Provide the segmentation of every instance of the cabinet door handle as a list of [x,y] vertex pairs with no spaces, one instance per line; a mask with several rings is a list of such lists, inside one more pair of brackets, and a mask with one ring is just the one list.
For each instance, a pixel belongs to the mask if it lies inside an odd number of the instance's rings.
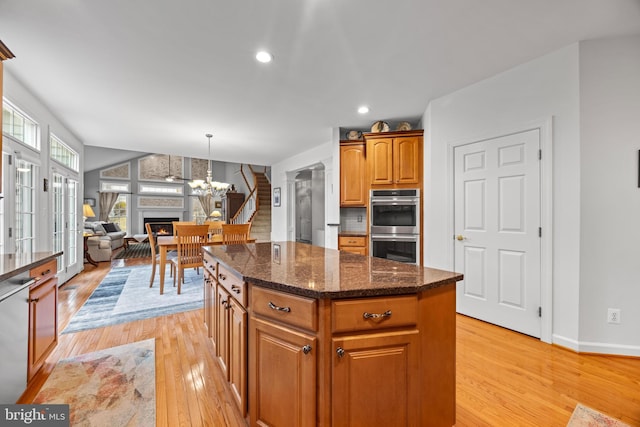
[[232,285],[231,290],[237,294],[240,294],[241,292],[240,287],[236,285]]
[[34,299],[29,299],[29,302],[37,303],[39,300],[39,298],[32,298]]
[[286,312],[291,312],[291,311],[290,307],[281,307],[274,304],[270,301],[268,304],[269,308],[270,308],[273,310],[281,311]]
[[226,276],[221,273],[218,274],[219,279],[224,280],[222,281],[226,280]]
[[310,353],[312,349],[313,348],[309,345],[306,345],[302,347],[302,350],[305,355]]
[[342,347],[338,347],[336,350],[336,351],[338,358],[342,358],[345,354],[345,352],[343,348]]
[[391,310],[387,310],[387,311],[381,314],[372,313],[364,312],[363,314],[363,318],[366,319],[373,319],[391,317],[392,313]]
[[225,309],[229,309],[230,307],[230,303],[228,303],[228,300],[221,300],[221,304]]

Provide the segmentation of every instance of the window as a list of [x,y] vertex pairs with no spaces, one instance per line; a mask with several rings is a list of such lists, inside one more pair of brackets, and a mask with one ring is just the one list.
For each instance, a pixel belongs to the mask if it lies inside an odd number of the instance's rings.
[[114,223],[118,224],[121,230],[128,231],[127,224],[128,215],[129,195],[127,194],[120,194],[109,215],[109,220]]
[[115,192],[120,193],[125,192],[130,193],[130,184],[127,182],[118,182],[100,181],[100,192]]
[[199,200],[197,197],[192,197],[190,198],[191,202],[191,206],[193,215],[193,219],[198,223],[204,223],[204,221],[208,218],[207,213],[205,213]]
[[79,171],[79,158],[78,154],[54,135],[50,133],[50,157],[54,160],[71,169],[75,171]]
[[28,116],[10,103],[6,99],[3,103],[2,126],[2,132],[23,143],[37,150],[40,150],[40,142],[38,136],[38,124]]
[[184,186],[174,186],[157,184],[144,184],[140,183],[139,186],[139,194],[147,193],[154,194],[179,195],[183,195],[184,190]]
[[16,160],[16,198],[15,202],[16,228],[15,238],[16,242],[16,253],[30,253],[34,251],[35,228],[35,199],[36,167],[34,164],[21,159]]

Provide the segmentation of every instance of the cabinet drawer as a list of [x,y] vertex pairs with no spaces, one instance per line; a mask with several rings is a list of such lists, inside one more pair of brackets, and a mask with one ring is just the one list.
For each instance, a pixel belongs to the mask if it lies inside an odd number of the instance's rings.
[[366,251],[367,252],[365,247],[341,247],[340,250],[346,252],[353,253],[361,255],[367,255]]
[[253,285],[251,295],[251,310],[256,314],[280,321],[287,324],[313,331],[317,331],[317,301],[313,299],[271,290],[263,288]]
[[243,307],[247,308],[247,294],[246,283],[232,271],[219,263],[217,263],[217,275],[216,275],[218,283],[228,291]]
[[203,264],[205,268],[206,269],[210,271],[215,277],[216,273],[216,263],[213,259],[209,254],[205,252],[203,256]]
[[57,271],[57,262],[55,258],[51,260],[30,270],[30,277],[36,279],[37,282],[43,282],[47,280],[55,275]]
[[418,318],[418,307],[416,294],[409,296],[387,297],[347,300],[332,301],[332,333],[343,332],[409,326],[416,325]]
[[339,236],[339,247],[365,247],[366,245],[366,237],[362,236],[363,237],[342,236]]

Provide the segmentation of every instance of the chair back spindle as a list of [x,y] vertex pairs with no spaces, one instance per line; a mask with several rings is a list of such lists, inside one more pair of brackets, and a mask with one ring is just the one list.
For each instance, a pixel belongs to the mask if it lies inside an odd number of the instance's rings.
[[242,224],[222,224],[222,236],[223,244],[236,244],[247,243],[250,236],[250,231],[251,223],[246,223]]

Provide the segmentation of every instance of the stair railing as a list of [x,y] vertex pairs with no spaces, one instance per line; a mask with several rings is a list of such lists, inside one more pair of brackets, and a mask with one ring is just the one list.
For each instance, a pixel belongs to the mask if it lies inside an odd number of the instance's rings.
[[249,194],[234,216],[230,219],[229,223],[234,224],[251,222],[259,207],[259,202],[257,196],[257,179],[255,173],[249,164],[249,168],[252,172],[254,184],[252,188],[244,172],[243,165],[242,163],[240,171],[245,183],[250,190]]

